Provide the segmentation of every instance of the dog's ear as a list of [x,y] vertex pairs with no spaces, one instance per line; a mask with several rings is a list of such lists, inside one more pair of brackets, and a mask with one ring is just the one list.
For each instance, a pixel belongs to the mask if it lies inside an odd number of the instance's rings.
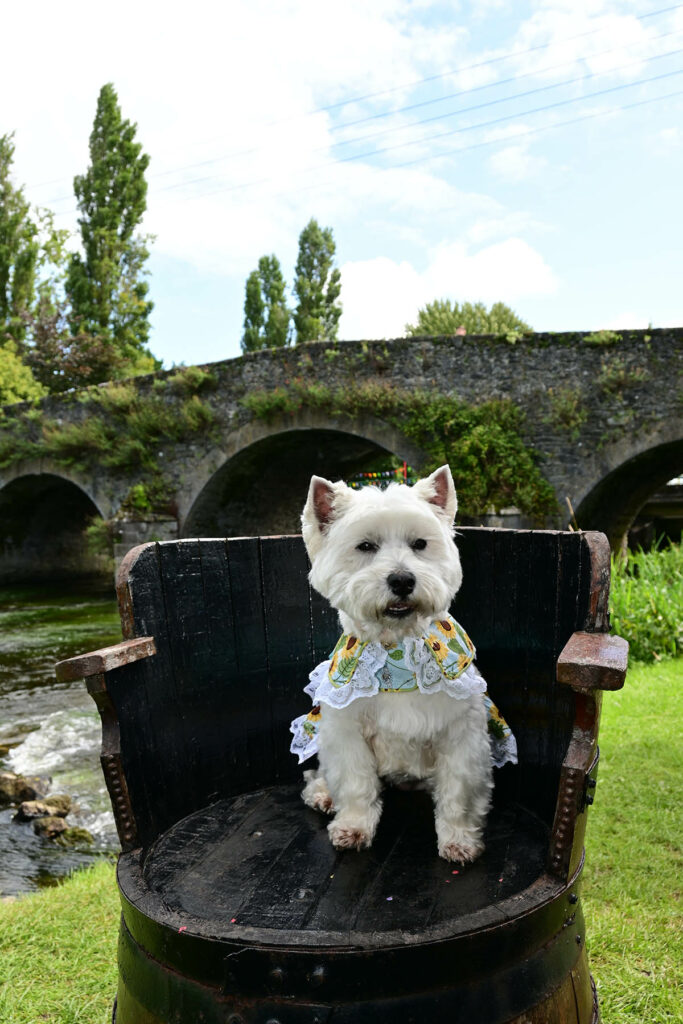
[[328,480],[314,475],[311,479],[307,504],[311,505],[313,513],[321,531],[330,524],[334,516],[334,506],[335,492],[334,485]]
[[302,530],[304,541],[310,557],[314,557],[320,548],[325,533],[333,521],[341,515],[353,491],[342,482],[333,483],[326,479],[314,475],[311,479],[307,500],[302,515]]
[[449,465],[444,465],[435,471],[428,477],[417,482],[412,490],[434,507],[435,513],[448,522],[449,526],[453,525],[457,509],[457,497]]

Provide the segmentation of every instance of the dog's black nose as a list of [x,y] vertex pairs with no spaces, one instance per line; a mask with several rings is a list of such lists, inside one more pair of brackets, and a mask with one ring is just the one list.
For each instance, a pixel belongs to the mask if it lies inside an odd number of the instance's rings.
[[416,579],[412,573],[404,571],[390,573],[387,578],[387,582],[392,592],[399,597],[404,598],[411,594],[415,587]]

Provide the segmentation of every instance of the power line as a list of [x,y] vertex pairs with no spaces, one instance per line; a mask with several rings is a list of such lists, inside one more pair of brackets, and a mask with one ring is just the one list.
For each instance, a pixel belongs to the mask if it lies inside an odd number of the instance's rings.
[[397,128],[385,129],[379,132],[373,133],[332,144],[335,148],[342,145],[349,145],[372,138],[378,138],[397,131],[402,131],[408,128],[430,123],[504,103],[518,99],[570,85],[607,74],[612,75],[637,65],[645,64],[677,55],[683,52],[682,47],[674,50],[647,58],[641,58],[608,70],[592,72],[557,82],[501,97],[468,107],[461,108],[427,118],[407,123]]
[[[375,113],[356,120],[334,125],[331,130],[338,131],[346,127],[350,127],[428,106],[464,95],[469,95],[473,93],[535,77],[573,65],[582,60],[593,59],[628,48],[630,44],[620,45],[589,54],[583,54],[570,60],[530,71],[504,79],[500,79],[431,99],[425,100],[388,111]],[[683,29],[648,37],[641,42],[652,42],[675,35],[679,35]],[[604,74],[612,73],[615,69],[607,69]]]
[[[524,56],[536,51],[559,45],[560,41],[554,43],[538,44],[525,50],[513,51],[495,58],[465,66],[466,67],[445,72],[388,89],[342,101],[319,108],[311,113],[325,112],[355,103],[363,102],[410,88],[429,83],[467,71],[474,70],[515,57]],[[638,16],[634,19],[640,21],[679,9],[683,4],[678,4]],[[592,29],[561,40],[562,45],[574,40],[598,33],[602,29]]]
[[[600,90],[525,111],[521,111],[488,121],[448,130],[379,149],[349,156],[301,169],[299,173],[311,173],[328,167],[376,156],[399,149],[470,131],[496,126],[505,122],[590,99],[672,77],[683,73],[683,68],[675,71]],[[229,192],[243,190],[276,180],[271,177],[224,187],[184,198],[192,200]]]
[[[503,138],[499,137],[441,151],[435,154],[420,157],[392,165],[392,170],[405,168],[482,148],[533,136],[547,131],[571,126],[586,121],[614,115],[644,106],[683,96],[683,88],[663,95],[642,100],[581,115],[577,117],[525,130],[508,135]],[[327,182],[316,186],[308,187],[307,192],[319,191],[328,187]],[[291,193],[282,191],[274,194],[278,196],[284,196]],[[209,193],[195,198],[202,198],[216,193]]]
[[[505,60],[562,45],[574,40],[598,34],[605,30],[598,28],[574,35],[560,41],[538,44],[525,50],[515,51],[425,78],[407,84],[349,99],[317,108],[304,115],[268,123],[264,127],[274,127],[350,105],[394,93],[466,72],[499,63]],[[506,84],[575,63],[575,61],[567,61],[553,67],[549,67],[478,86],[442,97],[375,114],[331,127],[335,131],[368,121],[391,116],[437,102],[500,85]],[[231,153],[150,175],[152,179],[242,156],[252,155],[262,150],[263,146],[256,147]],[[683,4],[678,4],[637,16],[635,20],[641,21],[683,8]],[[47,200],[44,205],[49,205],[72,199],[72,193]],[[622,48],[614,47],[589,56],[594,57]],[[647,41],[653,41],[675,33],[663,33]],[[174,188],[195,182],[180,182],[168,187]],[[29,187],[36,188],[62,179],[53,179],[53,182],[46,182]],[[348,144],[344,141],[333,145]]]
[[[340,125],[329,126],[331,132],[375,120],[393,117],[399,114],[484,90],[544,74],[577,63],[578,57],[571,60],[505,79],[485,84],[392,110],[381,112]],[[602,75],[609,75],[628,67],[682,52],[676,49],[666,54],[636,60],[627,65],[607,69],[602,72],[593,72],[570,79],[506,97],[495,99],[479,105],[413,122],[376,133],[375,137],[412,126],[497,104],[513,99]],[[150,175],[151,180],[188,170],[208,166],[265,150],[268,146],[262,145],[247,150],[237,151],[162,172]],[[317,152],[344,145],[349,145],[372,136],[368,134],[359,137],[332,142],[330,146],[318,147]],[[174,189],[205,180],[210,180],[217,175],[173,183],[165,188]],[[624,49],[623,45],[591,54],[591,59]],[[646,40],[651,42],[674,35],[681,35],[679,31],[664,33]]]
[[[559,82],[487,101],[483,103],[443,113],[395,127],[385,129],[379,132],[371,133],[334,143],[330,146],[320,147],[312,152],[319,152],[345,145],[351,145],[368,140],[404,131],[411,127],[415,127],[482,109],[528,96],[533,95],[603,75],[614,74],[627,68],[680,54],[683,50],[681,48],[648,58],[638,59],[603,72],[592,72]],[[174,190],[191,185],[213,180],[221,175],[212,174],[178,182],[158,188],[157,192]],[[347,159],[339,157],[340,162]]]

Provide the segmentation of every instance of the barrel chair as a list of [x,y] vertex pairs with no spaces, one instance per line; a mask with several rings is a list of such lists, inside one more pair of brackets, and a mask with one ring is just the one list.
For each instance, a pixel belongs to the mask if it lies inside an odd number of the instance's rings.
[[465,579],[452,611],[473,639],[489,692],[517,737],[520,764],[498,770],[484,853],[473,865],[457,866],[438,858],[430,798],[425,792],[389,790],[375,842],[369,850],[337,852],[329,843],[325,818],[301,802],[301,770],[289,750],[289,722],[311,705],[302,692],[311,668],[327,656],[339,633],[335,612],[307,585],[308,562],[300,536],[147,543],[129,552],[120,568],[117,586],[124,642],[58,664],[58,679],[84,678],[103,720],[102,764],[121,843],[117,874],[122,906],[118,957],[119,981],[113,1019],[119,1024],[488,1024],[588,1024],[599,1020],[595,989],[589,972],[581,891],[587,811],[595,796],[601,691],[620,688],[625,677],[627,644],[608,633],[609,546],[599,533],[462,529],[457,537]]

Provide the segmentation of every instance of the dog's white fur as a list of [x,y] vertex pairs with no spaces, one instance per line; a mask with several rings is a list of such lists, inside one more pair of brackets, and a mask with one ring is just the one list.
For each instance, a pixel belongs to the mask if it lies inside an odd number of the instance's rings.
[[[475,859],[483,850],[482,836],[493,784],[486,709],[480,695],[457,700],[444,693],[428,694],[413,692],[399,695],[388,693],[357,699],[341,710],[323,704],[319,732],[319,770],[305,772],[304,801],[310,806],[335,815],[328,829],[334,847],[359,849],[371,845],[381,814],[381,781],[421,780],[433,793],[438,853],[447,860],[466,862]],[[313,476],[302,518],[303,536],[311,562],[310,584],[337,609],[343,631],[365,641],[391,642],[422,634],[433,620],[445,617],[462,580],[459,555],[452,536],[457,503],[451,472],[446,465],[411,487],[392,483],[385,491],[370,487],[357,490]],[[403,601],[392,590],[387,577],[399,571],[415,576],[414,590]]]

